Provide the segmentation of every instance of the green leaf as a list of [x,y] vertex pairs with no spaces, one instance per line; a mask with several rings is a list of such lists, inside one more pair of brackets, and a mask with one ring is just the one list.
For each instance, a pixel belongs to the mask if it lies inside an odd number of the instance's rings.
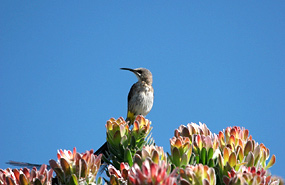
[[116,156],[118,156],[120,154],[124,154],[125,149],[129,147],[124,147],[123,145],[119,144],[117,148],[119,149],[114,152],[116,153],[112,153]]
[[166,155],[167,153],[168,159],[172,162],[170,163],[174,164],[174,162],[171,155],[167,152]]
[[237,149],[237,153],[239,161],[243,161],[244,159],[244,155],[243,150],[240,145],[239,147],[238,145]]
[[56,173],[57,177],[60,182],[63,182],[64,176],[64,174],[62,170],[55,160],[51,159],[50,161],[49,159],[49,163],[51,167],[54,171]]
[[215,160],[211,159],[209,160],[207,165],[210,167],[214,167],[215,166],[214,161]]
[[211,161],[210,160],[211,158],[212,160],[214,152],[213,148],[209,148],[208,153],[208,157],[207,162]]
[[249,152],[247,156],[245,161],[247,162],[247,166],[250,167],[252,167],[254,164],[254,157],[252,152]]
[[85,160],[84,159],[80,159],[79,163],[80,167],[80,171],[82,173],[78,175],[81,175],[79,176],[84,178],[88,175],[87,168],[87,164]]
[[[8,176],[6,176],[6,180],[5,178],[6,182],[6,184],[9,185],[16,185],[16,184],[12,178]],[[21,185],[21,184],[20,183],[20,185]]]
[[181,164],[179,165],[183,166],[186,166],[188,162],[187,160],[187,156],[184,152],[184,154],[182,154],[181,160]]
[[[158,152],[155,150],[153,151],[153,154],[152,154],[152,160],[153,160],[153,162],[154,162],[158,164],[159,161],[159,155]],[[185,162],[187,163],[188,161]],[[188,160],[186,159],[186,160]]]
[[229,161],[228,161],[230,166],[233,167],[235,166],[237,162],[236,155],[234,152],[232,153],[231,153],[229,157]]
[[190,158],[189,163],[190,165],[194,165],[195,161],[195,154],[192,154]]
[[183,185],[192,185],[185,179],[181,179],[180,184]]
[[96,184],[99,184],[97,185],[102,184],[102,177],[99,177],[97,180]]
[[128,145],[128,140],[127,136],[124,136],[121,138],[121,142],[119,142],[123,145],[122,146],[126,148]]
[[136,138],[133,136],[131,137],[130,146],[132,149],[136,147]]
[[224,167],[224,162],[223,158],[221,154],[219,154],[218,157],[218,166],[219,166],[221,171],[223,171]]
[[133,159],[134,163],[137,163],[140,167],[142,164],[142,159],[140,155],[136,154],[135,153],[134,160]]
[[67,176],[71,174],[71,171],[69,163],[63,158],[61,158],[60,161],[61,167],[66,177]]
[[35,185],[42,185],[41,181],[37,178],[36,177],[34,184]]
[[180,160],[181,156],[180,158],[180,153],[178,149],[179,148],[174,147],[172,150],[172,156],[173,162],[176,167],[180,167]]
[[276,161],[276,159],[275,155],[272,155],[272,156],[269,162],[265,168],[265,170],[266,170],[274,165]]
[[24,174],[20,174],[20,185],[28,185],[29,184],[27,179],[25,175]]
[[251,152],[253,148],[252,141],[249,140],[246,144],[244,148],[244,156],[247,156],[249,152]]
[[137,138],[135,146],[137,147],[135,148],[142,149],[146,142],[144,139],[145,138],[141,138],[139,139]]
[[[118,185],[119,184],[118,180],[116,176],[112,174],[111,176],[108,184],[114,185]],[[107,183],[108,181],[104,178]]]
[[202,182],[203,185],[210,185],[210,181],[209,183],[208,179],[203,179]]
[[257,155],[254,154],[255,159],[254,162],[254,167],[259,161],[260,157],[260,153],[255,154]]
[[120,130],[116,131],[113,137],[113,145],[118,145],[120,143],[121,139],[120,131],[118,131]]
[[201,156],[200,154],[201,158],[201,161],[203,165],[206,165],[207,155],[207,151],[205,147],[203,147],[201,151]]
[[194,158],[196,159],[196,164],[199,164],[200,163],[200,159],[198,155]]
[[124,157],[124,161],[128,162],[131,167],[133,164],[132,154],[130,150],[131,149],[126,149],[124,155],[125,153]]
[[69,185],[78,185],[78,181],[76,175],[74,174],[73,173],[68,184]]

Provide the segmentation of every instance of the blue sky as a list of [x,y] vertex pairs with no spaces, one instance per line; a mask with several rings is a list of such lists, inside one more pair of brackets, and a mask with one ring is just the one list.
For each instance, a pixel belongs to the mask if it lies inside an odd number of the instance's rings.
[[49,159],[56,159],[57,149],[71,149],[76,146],[79,152],[98,148],[105,140],[105,122],[112,117],[126,116],[127,108],[127,94],[132,84],[136,82],[136,77],[131,72],[118,70],[122,67],[136,68],[143,67],[150,69],[154,78],[155,99],[153,109],[146,117],[152,121],[153,129],[152,133],[156,144],[169,151],[169,140],[173,135],[175,129],[190,122],[205,122],[214,134],[229,126],[241,126],[247,128],[257,142],[264,143],[277,158],[277,162],[271,169],[271,173],[285,177],[285,151],[284,147],[285,93],[285,5],[284,1],[166,1],[90,1],[86,2],[42,1],[33,2],[13,1],[2,1],[0,8],[0,113],[1,134],[0,168],[10,167],[4,162],[13,160],[47,164]]

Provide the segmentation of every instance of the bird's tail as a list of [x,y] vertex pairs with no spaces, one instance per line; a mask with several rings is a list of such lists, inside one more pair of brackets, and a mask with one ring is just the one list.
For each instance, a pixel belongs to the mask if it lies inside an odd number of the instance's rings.
[[129,111],[128,111],[127,115],[126,122],[130,122],[127,124],[132,125],[133,125],[135,118],[135,114]]
[[98,156],[99,154],[103,154],[105,157],[108,151],[108,149],[107,142],[105,142],[98,150],[93,153]]
[[[24,162],[11,161],[10,159],[10,161],[5,164],[7,164],[20,167],[25,167],[30,168],[37,167],[35,168],[40,169],[42,165],[40,164],[36,164]],[[47,165],[47,169],[50,169],[50,167],[51,166]]]

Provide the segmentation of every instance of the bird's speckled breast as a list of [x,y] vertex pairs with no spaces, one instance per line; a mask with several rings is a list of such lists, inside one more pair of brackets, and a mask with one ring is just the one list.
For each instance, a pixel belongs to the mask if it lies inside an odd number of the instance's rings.
[[129,102],[129,110],[135,114],[136,115],[141,115],[146,116],[150,111],[152,109],[154,97],[153,92],[153,88],[150,86],[144,83],[136,83],[135,86],[136,86],[133,90],[137,91],[134,93]]

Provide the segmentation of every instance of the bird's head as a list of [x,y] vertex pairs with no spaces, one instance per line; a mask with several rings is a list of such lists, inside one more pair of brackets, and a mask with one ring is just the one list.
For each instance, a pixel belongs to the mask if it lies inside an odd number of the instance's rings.
[[134,73],[138,79],[138,81],[142,82],[143,81],[147,83],[148,85],[152,85],[152,74],[148,69],[144,68],[138,68],[134,69],[126,68],[119,68],[123,70],[128,70]]

